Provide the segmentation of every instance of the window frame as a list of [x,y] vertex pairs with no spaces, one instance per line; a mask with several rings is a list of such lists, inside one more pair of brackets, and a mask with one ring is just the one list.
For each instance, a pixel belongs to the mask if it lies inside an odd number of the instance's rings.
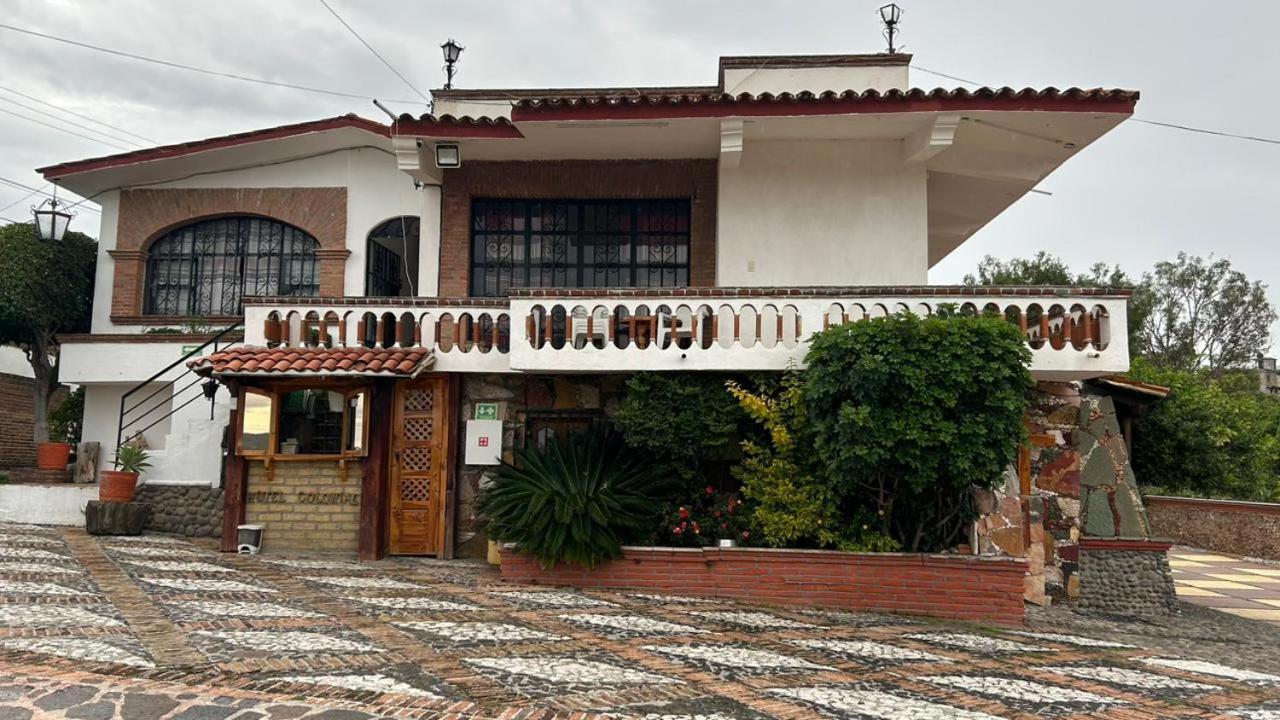
[[[467,281],[471,297],[503,297],[509,289],[529,287],[569,287],[576,288],[609,287],[680,288],[692,285],[693,223],[692,198],[514,198],[472,197],[469,210]],[[534,242],[550,236],[565,237],[568,248],[576,239],[578,252],[575,260],[564,264],[565,283],[555,283],[556,264],[543,259],[533,262]],[[618,205],[630,215],[629,230],[606,230],[587,227],[588,208],[605,208]],[[598,238],[623,238],[630,251],[626,262],[601,262],[594,252],[591,262],[587,262],[583,251],[586,246],[599,247]],[[523,207],[522,229],[479,229],[480,220],[490,206],[499,208],[512,205],[511,222],[522,216],[514,209]],[[566,224],[576,228],[561,231],[533,230],[534,217],[545,217],[545,211],[534,212],[545,205],[567,205]],[[670,262],[648,259],[642,263],[637,259],[636,247],[647,245],[652,249],[656,245],[637,241],[650,238],[673,238],[669,244],[676,259]],[[645,208],[657,208],[660,213],[669,213],[676,229],[639,229],[640,211]],[[616,283],[586,283],[587,272],[599,276],[601,268],[629,276]],[[488,266],[502,266],[508,264],[509,284],[504,286],[500,268],[491,292],[485,279]],[[499,260],[493,262],[483,257],[488,238],[511,238],[498,247]],[[643,271],[651,278],[657,270],[657,283],[642,284],[638,282]],[[676,277],[668,284],[663,276],[669,269]],[[554,276],[550,285],[540,281],[550,271]],[[510,248],[507,262],[501,258],[504,244]],[[522,260],[513,259],[522,244]],[[516,280],[516,273],[524,275],[523,283]],[[576,212],[576,217],[570,221],[569,214]],[[538,283],[531,282],[536,274]]]
[[[243,446],[245,414],[242,409],[238,416],[236,443],[236,453],[243,457],[274,462],[292,462],[333,460],[340,461],[364,458],[368,456],[369,449],[372,391],[372,385],[362,385],[355,387],[345,384],[339,385],[323,382],[299,380],[277,384],[268,388],[248,387],[242,389],[238,401],[238,407],[244,409],[247,395],[253,394],[270,398],[270,426],[268,447],[265,451],[252,450],[246,451]],[[296,453],[288,454],[280,452],[278,435],[283,396],[302,390],[323,390],[341,393],[343,397],[343,416],[341,430],[341,450],[336,453]],[[361,443],[359,449],[351,450],[346,447],[347,433],[351,419],[350,399],[363,394]]]
[[[313,235],[296,226],[269,216],[239,213],[194,219],[164,232],[148,244],[141,308],[144,315],[163,317],[219,317],[243,314],[242,298],[246,295],[269,294],[290,297],[318,297],[320,280],[319,242]],[[172,301],[161,301],[162,288],[179,287]],[[202,295],[207,297],[207,307],[202,308]],[[263,291],[273,287],[275,292]]]

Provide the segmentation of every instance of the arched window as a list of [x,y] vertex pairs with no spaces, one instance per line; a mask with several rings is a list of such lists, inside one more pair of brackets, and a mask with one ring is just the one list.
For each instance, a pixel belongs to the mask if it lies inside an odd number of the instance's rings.
[[380,297],[414,296],[417,285],[420,219],[416,217],[403,216],[390,219],[373,229],[368,235],[366,253],[366,297]]
[[144,313],[159,315],[239,315],[242,311],[241,296],[316,296],[319,290],[316,239],[302,230],[272,219],[252,216],[235,216],[199,221],[173,230],[150,245]]

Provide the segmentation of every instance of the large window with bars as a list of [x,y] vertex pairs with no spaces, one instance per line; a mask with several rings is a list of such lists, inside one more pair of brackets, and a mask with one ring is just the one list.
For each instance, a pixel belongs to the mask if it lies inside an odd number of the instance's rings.
[[272,219],[250,216],[239,216],[203,220],[173,230],[154,242],[149,250],[144,312],[148,314],[186,316],[237,315],[242,312],[241,297],[246,296],[313,296],[319,293],[319,276],[316,256],[317,240],[302,230]]
[[509,288],[532,287],[683,287],[689,285],[690,261],[690,202],[686,200],[513,200],[477,199],[472,202],[472,234],[470,288],[472,296],[502,296]]

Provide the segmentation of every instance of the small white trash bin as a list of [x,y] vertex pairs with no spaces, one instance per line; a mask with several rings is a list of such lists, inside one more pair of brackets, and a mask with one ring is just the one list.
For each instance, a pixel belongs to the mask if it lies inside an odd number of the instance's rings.
[[255,524],[238,525],[237,548],[239,554],[255,555],[259,553],[261,545],[264,526]]

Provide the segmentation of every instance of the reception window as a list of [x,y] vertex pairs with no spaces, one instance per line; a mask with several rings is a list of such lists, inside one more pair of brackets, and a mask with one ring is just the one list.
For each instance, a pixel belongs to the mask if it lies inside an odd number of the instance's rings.
[[268,456],[278,459],[298,459],[322,457],[340,458],[366,455],[369,416],[368,390],[321,387],[289,387],[273,391],[249,390],[245,391],[239,451],[245,456]]

